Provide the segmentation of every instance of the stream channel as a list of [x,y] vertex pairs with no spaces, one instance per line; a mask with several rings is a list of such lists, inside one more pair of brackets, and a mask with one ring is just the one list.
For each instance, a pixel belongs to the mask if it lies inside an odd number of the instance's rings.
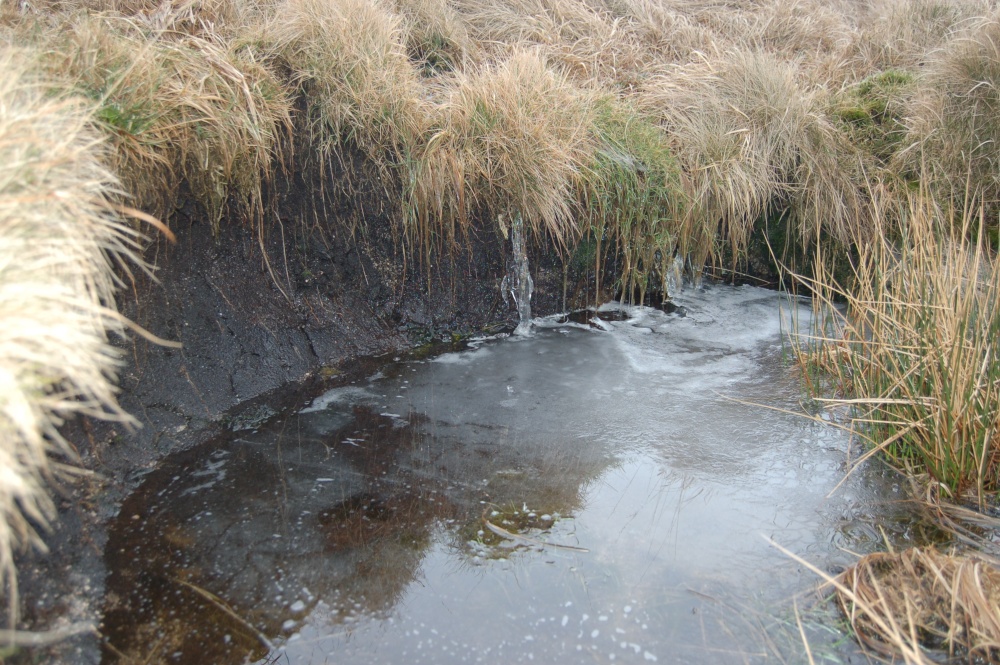
[[920,539],[894,475],[875,464],[854,471],[842,485],[850,440],[841,430],[801,416],[802,391],[784,339],[790,317],[808,317],[807,305],[759,288],[709,286],[681,294],[683,309],[671,314],[652,308],[608,309],[586,323],[539,318],[531,336],[481,339],[451,353],[381,358],[369,374],[311,396],[283,414],[165,460],[126,502],[112,527],[105,555],[109,572],[103,622],[106,662],[237,663],[722,663],[806,661],[795,613],[798,609],[818,662],[860,661],[829,603],[817,602],[815,575],[771,545],[770,539],[825,570],[836,571],[862,553]]

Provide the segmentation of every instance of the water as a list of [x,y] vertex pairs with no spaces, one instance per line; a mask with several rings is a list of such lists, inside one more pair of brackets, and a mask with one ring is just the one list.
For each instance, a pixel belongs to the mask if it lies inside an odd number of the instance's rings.
[[684,293],[685,317],[646,308],[604,313],[583,324],[537,319],[535,336],[476,341],[469,349],[432,358],[403,358],[354,383],[342,380],[289,415],[167,460],[127,502],[107,544],[106,662],[117,662],[118,654],[176,663],[497,663],[530,662],[732,663],[805,660],[792,607],[801,606],[815,654],[845,663],[852,650],[812,592],[814,576],[770,545],[769,538],[828,571],[849,564],[852,554],[880,548],[884,535],[901,544],[919,537],[890,477],[872,467],[855,473],[830,497],[842,477],[848,442],[841,431],[786,412],[799,410],[800,392],[783,348],[781,297],[753,288],[712,287]]

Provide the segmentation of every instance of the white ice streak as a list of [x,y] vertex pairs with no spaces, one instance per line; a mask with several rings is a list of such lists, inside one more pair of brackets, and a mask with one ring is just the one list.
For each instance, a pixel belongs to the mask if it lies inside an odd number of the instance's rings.
[[311,404],[300,411],[303,414],[322,411],[334,405],[351,404],[359,402],[366,398],[376,397],[374,394],[363,388],[356,386],[344,386],[332,389],[315,398]]

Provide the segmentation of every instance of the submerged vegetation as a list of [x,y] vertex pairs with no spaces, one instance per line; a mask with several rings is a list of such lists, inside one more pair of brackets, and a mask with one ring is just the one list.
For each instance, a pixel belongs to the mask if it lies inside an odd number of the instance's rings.
[[124,329],[113,298],[121,277],[142,263],[143,235],[125,217],[168,220],[185,199],[194,199],[215,232],[229,220],[245,220],[248,233],[263,234],[269,223],[268,190],[286,172],[331,173],[331,161],[359,154],[381,174],[377,186],[401,213],[397,237],[422,268],[483,232],[507,237],[514,219],[523,219],[533,248],[593,266],[596,291],[641,300],[654,290],[669,297],[670,276],[679,264],[697,278],[707,264],[744,259],[755,229],[775,220],[816,272],[800,278],[825,312],[846,301],[847,313],[816,332],[826,343],[808,346],[812,360],[830,372],[862,435],[899,464],[925,472],[956,498],[994,507],[1000,484],[999,270],[996,262],[1000,180],[1000,17],[992,3],[973,0],[881,0],[875,3],[679,2],[668,0],[90,0],[24,0],[0,4],[0,307],[5,324],[0,352],[3,477],[0,481],[0,565],[13,592],[12,548],[32,543],[54,510],[42,486],[55,471],[50,453],[71,457],[56,428],[71,413],[126,419],[114,400],[114,358],[105,335]]

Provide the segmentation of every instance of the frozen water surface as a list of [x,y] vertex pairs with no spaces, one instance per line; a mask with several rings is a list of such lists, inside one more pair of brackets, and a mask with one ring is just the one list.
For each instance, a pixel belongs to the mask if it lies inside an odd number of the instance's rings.
[[[177,663],[555,663],[731,663],[805,660],[791,607],[812,604],[813,577],[769,544],[768,538],[830,571],[881,541],[878,525],[899,542],[911,537],[912,526],[881,470],[862,470],[828,496],[843,476],[847,439],[841,432],[780,410],[799,410],[800,393],[781,340],[790,305],[774,292],[748,288],[710,287],[685,294],[686,317],[642,307],[603,317],[598,326],[536,319],[534,336],[476,341],[472,348],[431,359],[390,362],[369,378],[311,396],[295,412],[167,460],[126,503],[106,548],[109,576],[104,628],[109,663],[123,655]],[[836,659],[849,658],[849,643],[828,646],[842,637],[815,620],[807,622],[814,650]]]

